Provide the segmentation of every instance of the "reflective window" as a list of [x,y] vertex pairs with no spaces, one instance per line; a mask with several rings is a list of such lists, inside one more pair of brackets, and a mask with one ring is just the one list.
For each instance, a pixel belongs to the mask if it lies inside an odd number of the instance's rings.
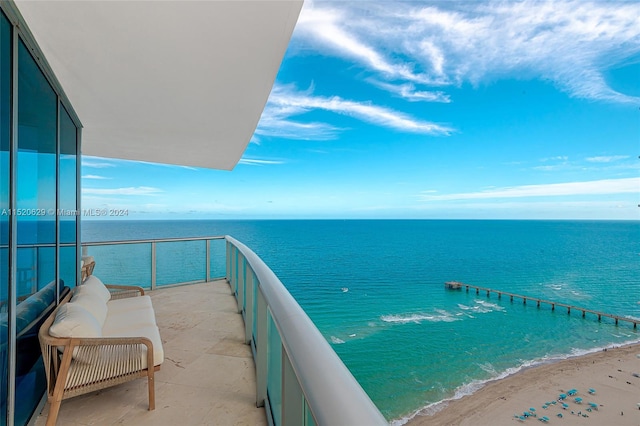
[[11,25],[4,15],[0,12],[0,425],[5,423],[7,408],[6,404],[7,398],[8,370],[8,306],[7,302],[9,281],[8,280],[8,237],[9,215],[2,212],[7,213],[9,206],[9,167],[11,104],[11,58],[12,54]]
[[16,167],[16,212],[18,228],[17,241],[18,250],[17,273],[16,340],[15,424],[25,424],[35,410],[47,386],[37,336],[37,324],[55,303],[56,293],[56,223],[55,219],[57,158],[56,153],[57,131],[57,96],[40,70],[24,44],[21,40],[18,45],[18,151]]
[[59,256],[59,275],[63,285],[72,288],[76,286],[77,275],[76,250],[75,244],[72,246],[64,246],[60,247]]
[[77,207],[76,178],[77,154],[77,137],[76,128],[66,109],[60,108],[60,146],[59,169],[59,191],[60,189],[58,215],[60,223],[60,243],[75,243],[76,237],[76,218],[75,214]]
[[56,146],[57,98],[55,93],[21,40],[18,50],[18,132],[17,185],[18,245],[29,244],[55,243],[56,173]]
[[[16,41],[17,53],[13,50],[13,26],[4,14],[0,12],[0,426],[9,421],[18,426],[27,425],[46,390],[46,379],[37,334],[40,326],[56,306],[58,294],[66,294],[67,288],[75,286],[78,273],[78,255],[76,247],[77,195],[78,182],[77,175],[79,138],[75,124],[66,110],[58,105],[58,96],[40,69],[22,40]],[[16,275],[9,280],[9,255],[12,249],[16,249],[15,268]],[[15,407],[7,407],[7,401],[10,389],[15,390]],[[17,234],[8,235],[12,216],[17,220]],[[17,136],[17,153],[11,162],[12,136]],[[8,294],[15,291],[17,304],[10,303]],[[16,355],[14,359],[9,358],[9,346],[15,347]],[[15,194],[16,206],[9,204],[11,192]],[[15,331],[15,340],[9,341],[10,331]],[[9,383],[11,373],[15,372],[15,382]],[[9,324],[9,319],[14,314],[16,322]],[[13,99],[12,92],[17,88],[17,99]],[[17,111],[12,111],[13,102],[17,102]],[[17,75],[12,75],[13,69],[17,64]],[[12,135],[12,129],[17,127],[17,135]],[[58,222],[60,226],[60,234],[56,232]],[[15,52],[18,64],[13,63]],[[61,277],[56,281],[56,272]]]

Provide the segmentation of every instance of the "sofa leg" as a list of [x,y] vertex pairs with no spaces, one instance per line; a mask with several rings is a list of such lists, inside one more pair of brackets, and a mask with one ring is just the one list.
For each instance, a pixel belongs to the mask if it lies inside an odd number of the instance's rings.
[[55,400],[51,402],[49,411],[46,422],[46,426],[55,426],[56,424],[57,419],[61,403],[61,399],[56,401]]
[[149,411],[154,410],[155,408],[155,393],[154,378],[153,371],[151,371],[148,377],[148,382],[149,404]]

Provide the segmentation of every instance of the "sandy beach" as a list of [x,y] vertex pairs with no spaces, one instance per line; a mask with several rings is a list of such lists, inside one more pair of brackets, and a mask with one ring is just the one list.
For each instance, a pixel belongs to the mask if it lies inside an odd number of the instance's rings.
[[[425,425],[511,426],[519,424],[545,424],[538,420],[545,415],[549,420],[546,424],[570,426],[576,425],[609,426],[640,426],[640,378],[633,375],[640,375],[640,343],[590,354],[528,369],[506,378],[489,384],[472,395],[451,402],[443,409],[433,415],[418,415],[409,421],[410,426]],[[561,394],[576,388],[579,393],[566,399],[567,408],[563,408],[560,401],[550,405],[545,409],[543,404],[557,400]],[[534,407],[536,416],[520,420],[513,415],[520,415]],[[597,410],[593,408],[588,412],[589,402],[598,404]],[[575,397],[583,398],[580,404],[574,401]],[[589,393],[590,388],[595,390],[594,394]]]

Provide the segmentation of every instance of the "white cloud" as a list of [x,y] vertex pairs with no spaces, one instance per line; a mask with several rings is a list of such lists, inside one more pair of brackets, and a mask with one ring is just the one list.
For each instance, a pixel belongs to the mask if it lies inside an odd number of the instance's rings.
[[624,178],[622,179],[610,179],[591,181],[533,185],[526,185],[511,187],[497,188],[478,192],[435,195],[421,194],[420,198],[425,201],[465,200],[478,199],[491,199],[533,197],[585,195],[596,195],[630,193],[636,193],[640,192],[640,178]]
[[81,163],[82,167],[96,168],[100,169],[105,168],[111,168],[116,167],[116,164],[110,162],[104,161],[96,157],[93,161],[88,159],[82,158]]
[[[329,6],[316,7],[314,2],[306,2],[296,26],[296,31],[315,40],[320,44],[339,55],[348,57],[359,61],[389,78],[399,78],[422,83],[433,82],[429,76],[413,72],[410,65],[393,63],[385,58],[383,54],[361,40],[367,37],[359,37],[347,23],[357,20],[362,21],[353,15],[353,11],[346,8],[335,9],[333,3]],[[346,3],[338,3],[342,7]]]
[[[329,111],[339,114],[353,117],[373,124],[406,132],[440,135],[447,135],[453,132],[452,128],[439,124],[415,119],[404,113],[367,102],[360,102],[343,99],[337,96],[328,97],[314,96],[308,92],[294,91],[290,86],[275,86],[268,101],[267,110],[269,110],[267,117],[280,116],[281,122],[277,125],[285,127],[292,122],[284,120],[285,114],[294,115],[313,110],[322,110]],[[264,134],[260,123],[258,134]],[[327,127],[334,131],[338,131],[333,127]],[[278,112],[274,113],[271,108]]]
[[[338,134],[342,130],[336,127],[327,123],[315,122],[304,123],[291,120],[287,115],[272,104],[267,104],[255,133],[257,135],[271,137],[277,137],[289,139],[304,140],[327,140],[336,139]],[[254,143],[260,144],[260,139],[254,136]]]
[[417,90],[413,83],[395,84],[387,83],[374,79],[368,79],[367,81],[374,85],[395,95],[412,102],[421,101],[429,102],[450,103],[451,101],[450,96],[442,91],[425,91]]
[[608,84],[605,73],[608,69],[635,57],[640,51],[640,2],[541,1],[526,0],[517,2],[492,1],[488,2],[439,2],[426,4],[414,2],[306,2],[295,31],[294,42],[299,38],[322,52],[354,60],[382,80],[436,86],[457,85],[467,81],[473,84],[505,77],[549,80],[574,97],[622,103],[638,103],[639,97],[619,92]]
[[613,156],[598,156],[586,158],[586,161],[590,162],[599,163],[606,163],[613,162],[629,158],[629,156],[627,155],[615,155]]
[[543,158],[539,161],[545,162],[550,161],[566,161],[568,160],[568,156],[555,156],[553,157]]
[[84,175],[80,178],[85,179],[93,179],[98,180],[113,179],[108,177],[98,175],[94,175],[88,174],[90,175]]
[[241,158],[238,164],[251,165],[275,165],[284,164],[284,161],[276,160],[253,159],[248,158]]
[[164,191],[158,188],[142,186],[138,187],[110,188],[101,189],[95,188],[82,188],[82,195],[92,195],[155,195]]

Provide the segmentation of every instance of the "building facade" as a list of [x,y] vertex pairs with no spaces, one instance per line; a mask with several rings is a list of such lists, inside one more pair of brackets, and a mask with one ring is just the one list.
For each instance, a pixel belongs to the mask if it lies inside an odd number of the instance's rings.
[[2,9],[0,16],[0,312],[0,425],[25,425],[32,416],[46,393],[46,381],[37,335],[39,326],[69,288],[73,288],[79,280],[80,182],[80,122],[12,2],[0,2]]

